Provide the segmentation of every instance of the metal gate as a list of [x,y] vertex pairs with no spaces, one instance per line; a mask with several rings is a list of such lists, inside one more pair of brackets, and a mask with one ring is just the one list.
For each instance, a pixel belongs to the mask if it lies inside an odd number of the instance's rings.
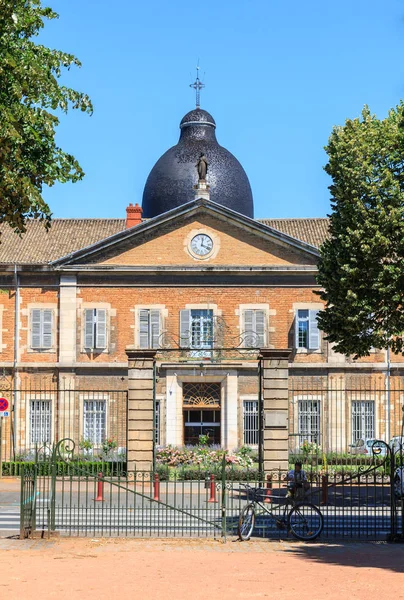
[[292,376],[289,381],[289,460],[291,469],[296,461],[301,462],[311,486],[310,498],[321,507],[325,524],[322,539],[398,539],[403,526],[401,494],[397,486],[397,470],[404,464],[402,454],[403,429],[401,408],[403,388],[401,378],[390,382],[390,397],[386,397],[386,386],[383,376],[369,376],[365,378],[344,376],[338,377],[320,376],[316,377]]
[[226,470],[222,467],[222,479],[209,478],[207,486],[204,477],[192,481],[164,478],[157,472],[138,471],[128,472],[120,462],[98,462],[98,470],[89,470],[75,455],[75,442],[70,439],[64,439],[50,449],[44,447],[38,450],[34,466],[21,472],[21,537],[30,537],[36,529],[44,534],[56,531],[63,535],[88,536],[117,536],[164,537],[193,536],[225,537],[227,533],[226,506]]

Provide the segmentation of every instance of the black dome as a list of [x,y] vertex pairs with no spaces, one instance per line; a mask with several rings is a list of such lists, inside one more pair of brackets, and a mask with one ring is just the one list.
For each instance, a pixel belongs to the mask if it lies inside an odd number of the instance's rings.
[[215,133],[216,124],[212,116],[206,111],[196,108],[185,115],[180,124],[181,133],[178,144],[169,149],[157,162],[149,174],[144,190],[142,205],[144,218],[151,218],[191,201],[195,198],[194,186],[198,180],[196,164],[202,152],[206,155],[208,163],[207,183],[210,187],[210,199],[215,202],[249,217],[253,218],[253,203],[252,194],[248,178],[243,168],[237,159],[227,150],[218,144]]

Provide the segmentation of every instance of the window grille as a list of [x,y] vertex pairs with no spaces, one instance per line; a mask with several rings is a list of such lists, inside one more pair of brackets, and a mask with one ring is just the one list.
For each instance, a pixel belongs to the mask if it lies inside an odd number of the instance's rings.
[[374,401],[352,401],[352,443],[356,443],[360,439],[371,439],[375,437],[375,408]]
[[243,423],[244,425],[243,442],[246,445],[258,445],[258,438],[259,422],[258,403],[257,399],[252,401],[244,401],[243,406]]
[[83,436],[84,440],[89,441],[95,445],[100,445],[105,441],[106,435],[106,400],[84,400],[83,407],[84,418],[83,431]]
[[190,406],[194,406],[214,408],[220,408],[220,383],[183,383],[183,401],[184,407]]
[[298,407],[298,422],[299,444],[301,447],[305,441],[312,443],[320,444],[320,427],[321,423],[320,418],[320,400],[313,400],[305,399],[303,400],[299,400]]
[[31,444],[45,444],[51,442],[51,400],[32,400],[30,404],[30,422]]
[[181,311],[180,326],[181,346],[196,349],[209,349],[213,348],[214,327],[213,324],[213,310],[209,309],[187,309]]

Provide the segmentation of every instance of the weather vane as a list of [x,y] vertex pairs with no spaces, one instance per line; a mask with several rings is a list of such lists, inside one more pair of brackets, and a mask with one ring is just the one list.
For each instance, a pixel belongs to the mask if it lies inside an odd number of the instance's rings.
[[200,92],[205,86],[205,84],[200,81],[199,76],[199,60],[196,69],[196,79],[194,83],[190,84],[190,87],[194,89],[196,93],[196,108],[200,108]]

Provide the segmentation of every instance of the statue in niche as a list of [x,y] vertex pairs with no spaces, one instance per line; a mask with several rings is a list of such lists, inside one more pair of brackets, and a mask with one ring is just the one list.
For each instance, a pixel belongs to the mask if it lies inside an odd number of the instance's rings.
[[198,172],[199,181],[206,181],[206,177],[208,169],[208,164],[207,159],[204,153],[201,153],[201,154],[196,165]]

